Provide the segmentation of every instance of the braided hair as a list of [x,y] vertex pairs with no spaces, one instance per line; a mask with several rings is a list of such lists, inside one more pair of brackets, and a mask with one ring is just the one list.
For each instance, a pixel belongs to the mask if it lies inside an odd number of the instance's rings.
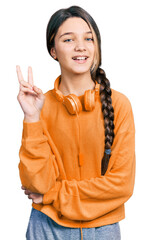
[[106,171],[108,166],[109,160],[111,156],[110,151],[111,153],[111,148],[114,138],[115,134],[114,133],[114,110],[112,105],[111,92],[110,83],[108,79],[107,80],[106,75],[103,69],[99,68],[98,68],[96,72],[96,79],[97,81],[100,85],[100,98],[102,105],[102,111],[104,119],[105,135],[105,150],[104,155],[102,159],[101,170],[101,175],[104,175]]
[[[46,42],[48,51],[51,56],[51,50],[54,46],[54,40],[58,30],[62,23],[66,20],[71,17],[78,17],[83,19],[88,25],[92,31],[95,46],[96,50],[94,60],[90,70],[91,76],[94,82],[96,80],[100,85],[100,98],[102,105],[102,111],[104,119],[105,135],[105,148],[104,155],[101,161],[101,175],[105,175],[111,155],[111,147],[113,143],[114,137],[114,110],[112,105],[111,92],[110,83],[108,79],[107,80],[105,72],[101,67],[100,69],[101,61],[101,39],[99,30],[96,23],[90,14],[82,8],[78,6],[71,6],[71,7],[63,9],[61,9],[55,12],[51,17],[48,23],[46,31]],[[54,60],[58,61],[58,59]]]

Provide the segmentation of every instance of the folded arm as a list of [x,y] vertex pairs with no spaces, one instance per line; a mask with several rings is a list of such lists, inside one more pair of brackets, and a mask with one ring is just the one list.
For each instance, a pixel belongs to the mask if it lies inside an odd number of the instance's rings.
[[23,119],[23,124],[22,143],[19,152],[20,161],[19,164],[19,172],[22,185],[27,189],[32,190],[30,191],[43,194],[45,193],[55,185],[56,180],[59,175],[59,172],[56,161],[55,156],[52,151],[49,142],[48,144],[49,138],[49,137],[45,135],[43,129],[42,122],[41,120],[36,122],[25,122]]

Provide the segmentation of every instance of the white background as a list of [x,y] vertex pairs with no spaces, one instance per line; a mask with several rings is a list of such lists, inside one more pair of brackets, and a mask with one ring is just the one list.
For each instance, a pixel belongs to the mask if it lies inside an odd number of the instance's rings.
[[105,71],[112,88],[123,93],[129,98],[132,105],[135,120],[136,132],[136,181],[133,195],[126,204],[126,219],[120,222],[122,240],[152,239],[151,225],[152,205],[151,188],[152,177],[151,173],[152,165],[151,151],[152,147],[151,107],[152,103],[151,99],[152,75],[151,73],[152,39],[151,29],[152,15],[151,1],[146,0],[142,1],[130,0],[99,0],[88,1],[79,0],[75,1],[71,0],[56,1],[46,0],[40,1],[24,0],[6,0],[0,3],[0,87],[0,134],[1,132],[0,142],[1,153],[0,184],[1,195],[0,202],[0,214],[1,222],[0,239],[7,240],[11,239],[20,240],[24,240],[31,208],[31,200],[28,199],[20,188],[21,186],[18,169],[19,157],[18,153],[21,142],[23,113],[17,100],[17,95],[19,90],[19,86],[16,71],[16,65],[20,65],[25,79],[27,80],[27,69],[30,64],[33,69],[34,79],[34,83],[45,92],[53,87],[55,78],[61,73],[57,62],[52,59],[49,55],[46,48],[46,26],[51,16],[56,10],[74,5],[79,5],[88,11],[94,18],[100,30],[102,41],[102,67]]

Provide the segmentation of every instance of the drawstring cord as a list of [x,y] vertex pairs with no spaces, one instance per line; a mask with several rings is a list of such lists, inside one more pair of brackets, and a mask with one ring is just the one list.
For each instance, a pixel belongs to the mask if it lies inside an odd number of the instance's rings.
[[78,131],[78,152],[79,164],[80,168],[83,164],[83,154],[81,153],[80,146],[81,146],[80,141],[81,140],[80,137],[80,128],[79,115],[77,112],[76,110],[76,112],[78,123],[79,130]]
[[81,228],[80,226],[81,234],[81,240],[83,240],[83,235],[81,222],[80,220],[80,224]]

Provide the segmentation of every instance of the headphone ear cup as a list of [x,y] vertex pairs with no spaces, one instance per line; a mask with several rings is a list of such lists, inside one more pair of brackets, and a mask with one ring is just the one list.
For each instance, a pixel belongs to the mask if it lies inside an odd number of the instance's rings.
[[92,111],[95,107],[95,91],[91,90],[87,90],[84,95],[84,98],[85,110],[90,111]]
[[71,114],[75,114],[80,112],[81,110],[82,112],[82,106],[81,102],[77,96],[73,94],[70,94],[64,98],[64,102],[63,103],[66,107],[69,113]]

